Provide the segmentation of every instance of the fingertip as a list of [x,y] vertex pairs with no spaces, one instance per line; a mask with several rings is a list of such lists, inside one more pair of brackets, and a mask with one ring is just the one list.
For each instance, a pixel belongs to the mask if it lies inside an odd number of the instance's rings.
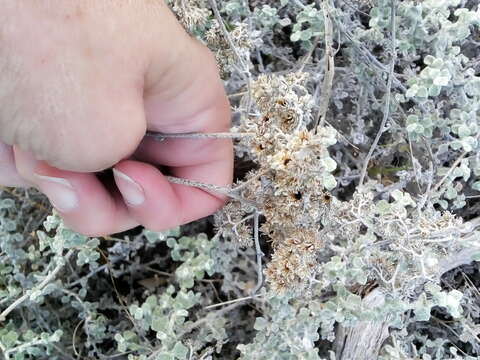
[[125,172],[120,170],[120,168],[114,168],[113,172],[116,184],[124,199],[125,203],[132,207],[137,207],[143,205],[146,199],[145,196],[145,192],[142,186],[136,181],[132,177],[128,176]]
[[151,165],[131,160],[126,160],[116,165],[114,171],[115,181],[127,207],[131,216],[148,229],[156,231],[160,231],[172,228],[183,223],[183,216],[179,201],[171,185],[162,173],[158,169]]
[[[224,205],[225,199],[222,195],[206,191],[196,187],[184,184],[171,183],[158,169],[151,165],[131,160],[121,162],[115,168],[115,180],[133,218],[149,229],[158,231],[172,228],[201,218],[212,214]],[[140,188],[143,198],[143,202],[133,204],[140,196]],[[198,170],[197,175],[204,175],[205,169],[208,174],[208,168]],[[190,170],[184,170],[185,174],[196,174]]]
[[32,177],[35,181],[36,185],[47,197],[63,218],[68,227],[73,230],[88,236],[103,236],[127,230],[138,225],[129,215],[121,197],[113,191],[109,192],[94,174],[78,173],[57,169],[41,161],[36,167]]

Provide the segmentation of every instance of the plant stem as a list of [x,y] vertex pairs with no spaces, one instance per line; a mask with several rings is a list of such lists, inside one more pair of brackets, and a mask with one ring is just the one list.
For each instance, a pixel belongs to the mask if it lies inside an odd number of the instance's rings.
[[395,0],[391,0],[391,24],[392,50],[392,58],[390,64],[389,74],[388,76],[386,97],[384,110],[383,113],[383,118],[380,127],[376,136],[365,159],[361,173],[359,184],[360,186],[363,184],[367,171],[368,165],[382,135],[386,129],[385,126],[390,114],[391,91],[393,79],[395,62],[396,60],[396,11]]
[[22,296],[15,301],[0,314],[0,322],[3,322],[9,314],[19,306],[31,296],[33,292],[37,291],[41,291],[44,287],[54,279],[61,270],[73,253],[73,249],[70,249],[64,257],[64,261],[59,263],[55,268],[55,269],[50,272],[41,283],[36,286],[28,291]]

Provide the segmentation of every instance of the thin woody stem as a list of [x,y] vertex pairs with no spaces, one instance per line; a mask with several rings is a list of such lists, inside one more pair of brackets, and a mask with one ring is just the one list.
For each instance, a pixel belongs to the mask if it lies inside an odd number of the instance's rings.
[[259,291],[263,284],[263,280],[262,259],[263,253],[260,246],[259,235],[259,214],[256,209],[254,212],[254,238],[256,254],[257,266],[257,284],[252,292],[252,296],[256,295],[258,291]]
[[258,206],[257,204],[251,201],[247,200],[243,198],[237,193],[236,189],[232,189],[229,187],[210,184],[204,183],[198,181],[187,179],[170,176],[166,176],[167,180],[172,183],[177,184],[194,187],[201,189],[210,193],[215,196],[221,195],[241,202],[257,208]]
[[388,78],[387,82],[387,86],[385,102],[384,106],[382,122],[375,138],[364,161],[360,177],[359,183],[360,187],[363,183],[367,173],[369,163],[372,156],[377,146],[382,135],[386,130],[386,123],[390,116],[390,112],[391,92],[394,75],[394,70],[395,62],[397,57],[396,44],[396,7],[395,0],[391,0],[391,4],[390,6],[391,10],[390,23],[392,43],[391,46],[392,55],[391,58]]
[[[255,203],[244,199],[238,194],[238,190],[240,190],[241,186],[235,189],[225,186],[220,186],[187,179],[170,176],[166,176],[167,180],[172,183],[194,187],[204,190],[217,196],[220,195],[234,199],[250,205],[254,207],[258,207]],[[162,133],[149,131],[146,135],[158,141],[162,141],[169,138],[194,139],[210,139],[233,138],[240,138],[253,136],[256,134],[250,133],[232,133],[228,132],[220,133]]]
[[232,196],[232,192],[230,188],[211,184],[204,183],[192,180],[181,178],[170,176],[166,176],[167,180],[172,183],[177,184],[189,186],[199,188],[207,191],[216,193],[218,195],[222,195],[230,197]]
[[333,82],[335,71],[335,67],[333,45],[333,26],[330,14],[330,8],[327,0],[324,0],[319,4],[323,12],[325,25],[325,71],[321,95],[320,108],[315,119],[315,130],[319,126],[323,126],[325,122],[332,93]]
[[65,264],[68,260],[74,253],[73,249],[70,249],[65,256],[63,256],[64,262],[59,262],[53,270],[45,276],[45,278],[37,285],[31,289],[27,291],[20,297],[15,301],[0,314],[0,322],[3,322],[9,314],[24,302],[35,292],[41,292],[45,287],[48,284],[55,279],[58,274],[63,268]]
[[229,138],[233,139],[240,138],[251,137],[256,134],[250,133],[232,133],[228,132],[216,133],[165,133],[149,131],[145,135],[159,141],[162,141],[169,138],[178,139],[225,139]]

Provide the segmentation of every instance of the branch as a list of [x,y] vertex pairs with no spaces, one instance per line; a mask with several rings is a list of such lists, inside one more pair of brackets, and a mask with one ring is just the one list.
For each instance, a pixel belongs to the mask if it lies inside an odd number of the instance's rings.
[[245,301],[251,300],[255,297],[251,296],[247,296],[247,297],[238,298],[233,300],[231,300],[224,302],[211,305],[204,307],[205,310],[209,310],[214,308],[219,307],[226,305],[232,304]]
[[243,60],[243,59],[233,41],[224,23],[217,5],[216,0],[209,0],[210,5],[213,11],[215,17],[217,21],[218,22],[223,35],[242,66],[244,68],[244,72],[248,70],[247,66]]
[[235,197],[230,188],[228,187],[224,187],[216,185],[204,183],[198,181],[170,176],[166,176],[167,180],[172,183],[182,185],[189,186],[201,189],[211,193],[216,196],[221,195],[228,197]]
[[[445,181],[446,181],[453,171],[460,163],[469,152],[470,151],[464,151],[457,159],[453,164],[448,171],[443,177],[434,187],[432,191],[434,192],[438,191]],[[480,137],[480,132],[479,132],[476,137],[477,141]]]
[[[354,39],[353,35],[346,29],[340,21],[336,21],[336,25],[343,34],[359,52],[362,56],[366,58],[371,65],[378,71],[386,73],[390,73],[388,67],[383,64],[360,42]],[[392,79],[394,85],[401,91],[404,93],[408,90],[396,77],[394,73]],[[426,111],[425,106],[416,99],[411,97],[411,100],[423,110]]]
[[359,183],[360,187],[363,183],[367,172],[368,165],[381,137],[385,130],[385,126],[390,114],[391,91],[394,74],[394,68],[397,54],[396,53],[396,13],[395,0],[391,0],[391,22],[392,52],[392,58],[390,64],[387,86],[387,91],[386,95],[385,106],[383,114],[383,118],[379,129],[375,139],[371,146],[369,151],[365,159],[362,170]]
[[245,62],[232,39],[224,23],[219,10],[217,4],[216,0],[209,0],[210,5],[213,11],[215,17],[219,25],[223,35],[243,68],[242,75],[247,85],[248,100],[246,113],[249,114],[252,105],[251,88],[251,75],[249,69],[249,65]]
[[480,252],[480,248],[475,249],[469,248],[465,248],[458,252],[441,261],[439,265],[439,275],[440,277],[447,272],[463,265],[466,265],[471,263],[477,259]]
[[[223,315],[232,310],[242,305],[241,303],[234,303],[221,309],[213,313],[209,313],[206,317],[200,319],[195,322],[188,325],[185,329],[180,335],[179,338],[180,338],[189,333],[196,328],[206,323],[210,323],[213,319]],[[150,355],[148,356],[147,360],[153,360],[158,358],[159,353],[163,350],[162,346],[157,347],[159,348],[154,349]]]
[[[361,321],[350,327],[340,324],[336,333],[335,348],[338,360],[365,360],[376,359],[383,344],[389,335],[388,328],[390,324],[391,318],[387,316],[379,321]],[[441,261],[438,266],[439,270],[436,277],[438,279],[447,272],[462,265],[471,263],[480,252],[480,246],[475,247],[473,246],[461,250],[447,257]],[[365,308],[371,310],[382,306],[385,302],[385,295],[377,287],[361,301]],[[480,225],[480,218],[476,218],[466,223],[465,223],[461,231],[469,234],[463,241],[477,240],[479,236],[475,231]],[[394,279],[394,275],[390,281]]]
[[33,293],[37,291],[41,291],[47,284],[54,280],[57,275],[74,252],[71,248],[63,258],[62,256],[62,262],[58,263],[54,270],[49,273],[42,282],[33,288],[28,291],[22,296],[15,301],[6,309],[0,314],[0,322],[4,321],[8,315],[30,297]]
[[262,256],[264,255],[261,249],[259,241],[259,214],[257,210],[255,210],[254,215],[254,238],[256,254],[257,266],[257,284],[255,288],[254,288],[252,292],[252,296],[256,294],[263,284]]
[[[340,325],[336,333],[336,337],[334,345],[336,354],[338,360],[366,360],[377,359],[382,346],[389,335],[388,328],[390,324],[390,319],[387,315],[383,320],[373,321],[360,321],[351,327]],[[377,288],[367,295],[362,301],[364,307],[371,310],[383,306],[385,302],[385,295]]]
[[303,72],[304,69],[306,65],[312,56],[319,42],[320,38],[320,37],[317,36],[314,40],[312,45],[310,49],[301,62],[301,64],[299,68],[298,67],[298,72]]
[[20,345],[5,351],[4,355],[6,360],[10,359],[10,355],[24,350],[30,347],[34,347],[40,345],[45,345],[45,346],[49,343],[48,340],[40,339],[36,338],[38,339],[34,340],[24,343]]
[[319,125],[323,126],[325,122],[327,112],[331,97],[332,92],[333,80],[335,72],[334,53],[332,48],[333,40],[333,25],[330,16],[330,10],[328,2],[330,0],[322,0],[321,7],[323,11],[325,27],[325,62],[326,62],[324,79],[322,87],[320,107],[315,119],[315,130]]
[[184,332],[184,334],[186,334],[190,332],[194,329],[205,323],[209,323],[214,318],[221,316],[230,311],[238,307],[243,305],[241,302],[231,303],[230,305],[223,308],[212,313],[207,314],[205,317],[200,319],[188,326]]
[[182,185],[194,187],[201,189],[215,196],[219,197],[219,195],[233,199],[250,206],[254,208],[260,207],[255,202],[245,199],[239,195],[237,189],[232,189],[228,187],[224,187],[216,185],[204,183],[198,181],[187,179],[170,176],[166,176],[167,180],[172,183]]
[[146,133],[146,136],[150,137],[158,141],[163,141],[169,138],[178,139],[228,139],[247,138],[256,135],[252,133],[233,133],[229,132],[217,133],[163,133],[150,131]]
[[470,241],[474,241],[474,245],[467,247],[456,252],[441,260],[438,267],[439,267],[438,277],[440,277],[447,272],[456,268],[463,265],[469,264],[476,260],[480,252],[480,244],[479,242],[480,236],[476,230],[480,225],[480,216],[469,221],[464,224],[465,226],[463,230],[464,233],[469,234],[461,240],[466,242]]

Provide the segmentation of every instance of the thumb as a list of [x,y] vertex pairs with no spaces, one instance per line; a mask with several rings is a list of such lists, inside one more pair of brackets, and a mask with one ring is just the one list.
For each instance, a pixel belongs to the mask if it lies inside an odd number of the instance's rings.
[[[187,186],[188,180],[222,186],[231,184],[233,172],[233,146],[229,139],[204,138],[190,139],[168,138],[160,143],[149,137],[145,137],[135,154],[136,161],[124,161],[115,166],[115,181],[132,217],[138,222],[151,229],[162,229],[169,228],[177,224],[183,224],[211,214],[223,205],[224,199],[218,194]],[[148,129],[165,133],[189,133],[194,132],[207,133],[228,131],[230,122],[230,108],[219,76],[214,58],[207,48],[186,36],[183,40],[177,39],[179,46],[174,65],[165,70],[161,67],[159,54],[154,51],[152,55],[153,61],[147,71],[145,93],[145,113]],[[177,184],[171,182],[165,177],[164,169],[170,175],[187,180],[182,180]],[[154,165],[165,165],[167,169],[141,163],[138,159]]]
[[[87,2],[77,6],[75,2],[68,1],[57,7],[22,2],[15,6],[7,6],[5,19],[16,24],[0,25],[0,44],[5,54],[0,67],[0,82],[8,85],[0,89],[0,140],[31,153],[39,160],[44,160],[51,165],[65,170],[85,172],[97,171],[111,166],[132,154],[144,136],[147,127],[153,130],[181,130],[182,126],[194,120],[199,126],[202,116],[194,114],[208,112],[220,105],[225,113],[228,108],[212,57],[208,50],[188,36],[163,2],[130,2],[121,6],[107,6],[102,2]],[[204,80],[207,91],[201,92]]]
[[[174,64],[166,71],[162,68],[160,59],[163,55],[161,51],[153,51],[152,56],[153,61],[147,71],[144,98],[144,107],[148,130],[166,133],[203,133],[226,132],[230,127],[230,105],[212,52],[202,44],[183,33],[184,37],[176,39],[176,48]],[[228,139],[168,139],[159,143],[147,137],[143,142],[135,155],[139,159],[158,164],[169,166],[174,175],[191,178],[190,173],[196,180],[223,185],[231,182],[232,142]],[[221,173],[204,171],[211,165],[221,169]],[[196,171],[200,166],[204,166],[202,171]]]

